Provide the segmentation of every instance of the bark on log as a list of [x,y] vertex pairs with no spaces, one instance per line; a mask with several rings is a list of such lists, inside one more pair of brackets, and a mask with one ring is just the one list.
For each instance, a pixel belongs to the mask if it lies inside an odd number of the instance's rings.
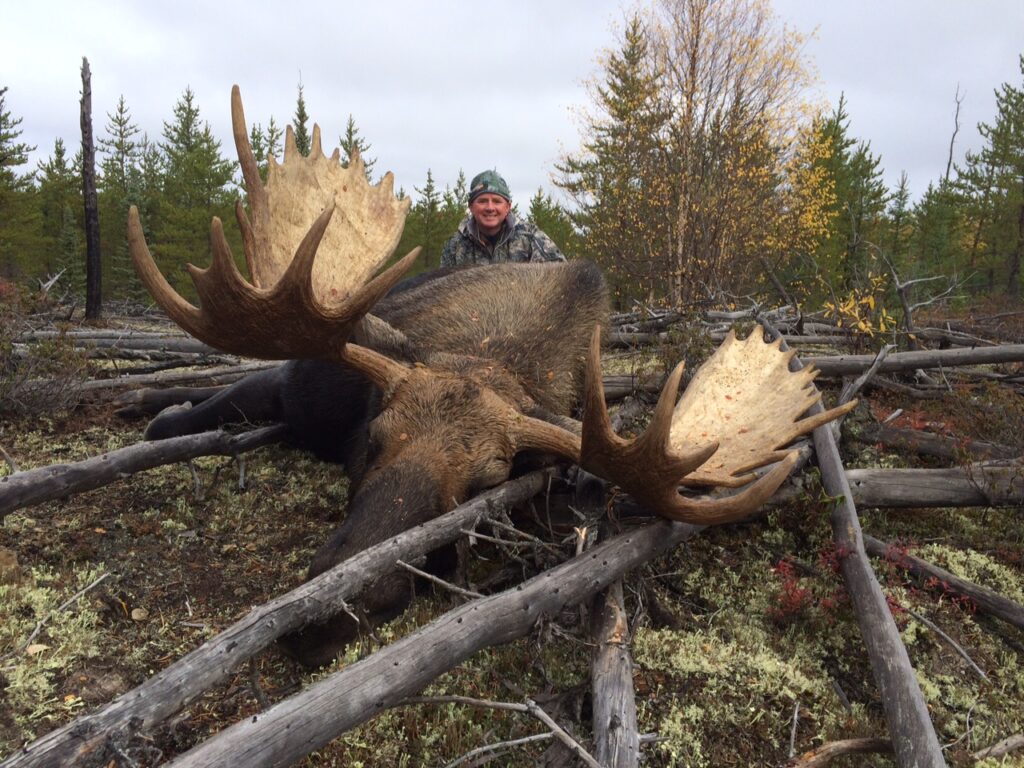
[[20,508],[101,487],[140,471],[204,455],[234,455],[280,440],[286,432],[284,425],[274,425],[233,436],[221,430],[150,442],[140,443],[71,464],[60,464],[23,471],[0,478],[0,521],[9,513]]
[[1024,630],[1024,607],[990,589],[961,578],[940,567],[918,557],[896,548],[881,540],[865,535],[864,539],[867,552],[872,556],[882,558],[902,569],[907,571],[918,577],[926,579],[934,578],[940,582],[943,589],[969,598],[975,603],[978,609]]
[[901,469],[897,470],[867,469],[846,470],[846,477],[856,503],[864,507],[908,507],[917,508],[932,507],[1013,506],[1020,505],[1024,499],[1024,465],[1017,461],[976,463],[963,468],[941,469]]
[[[898,765],[902,768],[920,768],[945,766],[942,750],[928,713],[927,705],[883,593],[873,573],[865,550],[859,521],[837,445],[828,424],[814,430],[813,440],[824,487],[831,496],[839,498],[831,515],[834,541],[843,554],[840,567],[865,643],[885,714]],[[803,368],[799,357],[794,357],[789,365],[793,369]],[[808,413],[823,411],[822,403],[817,403]],[[869,356],[868,367],[874,360],[874,356]]]
[[282,363],[276,361],[265,361],[187,371],[176,371],[134,376],[126,376],[110,379],[87,381],[82,386],[83,392],[97,392],[161,384],[178,384],[188,382],[209,381],[222,384],[232,382],[250,373],[276,367]]
[[594,756],[604,768],[637,768],[640,754],[639,734],[633,678],[633,662],[630,651],[630,633],[625,610],[621,580],[617,580],[595,599],[592,614],[595,646],[591,663],[592,717],[594,736]]
[[[914,351],[889,355],[880,367],[880,372],[902,372],[922,369],[979,364],[993,364],[1024,361],[1024,345],[1020,344],[993,347]],[[846,355],[838,356],[807,357],[804,364],[812,364],[820,370],[822,376],[833,376],[852,375],[867,369],[874,360],[874,355]]]
[[891,742],[884,739],[865,738],[836,741],[824,744],[790,761],[787,765],[791,768],[822,768],[828,765],[836,758],[850,754],[891,753],[893,749]]
[[[365,550],[288,593],[250,611],[243,619],[133,690],[122,695],[100,710],[78,719],[46,735],[8,757],[0,768],[26,768],[30,766],[75,766],[102,747],[108,737],[116,733],[130,733],[152,729],[231,674],[235,667],[258,653],[282,635],[342,610],[342,606],[401,560],[413,560],[459,537],[462,530],[542,491],[548,482],[549,472],[535,472],[495,488],[439,518]],[[219,765],[253,766],[246,760],[230,760]]]
[[866,443],[878,443],[923,455],[957,460],[965,455],[978,459],[1009,459],[1018,455],[1022,452],[1006,446],[980,441],[958,439],[912,429],[903,429],[881,425],[869,428],[860,434],[854,436],[856,440]]
[[469,603],[444,615],[410,635],[311,686],[266,711],[233,725],[169,764],[178,768],[205,766],[244,765],[251,768],[288,765],[419,690],[478,651],[489,646],[508,642],[528,633],[537,621],[596,593],[627,572],[695,534],[700,527],[660,520],[633,532],[624,533],[504,593]]

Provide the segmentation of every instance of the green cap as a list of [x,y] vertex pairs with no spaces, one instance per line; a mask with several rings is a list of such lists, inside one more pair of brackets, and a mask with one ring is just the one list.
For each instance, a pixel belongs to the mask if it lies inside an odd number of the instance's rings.
[[485,170],[474,177],[471,182],[468,201],[472,203],[479,195],[487,193],[496,194],[501,196],[511,202],[510,192],[507,184],[503,178],[494,170]]

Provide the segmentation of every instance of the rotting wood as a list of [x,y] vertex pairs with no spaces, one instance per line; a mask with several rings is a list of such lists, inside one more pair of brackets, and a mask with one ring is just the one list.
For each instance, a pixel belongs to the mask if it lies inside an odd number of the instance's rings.
[[[878,370],[884,373],[912,371],[918,369],[922,369],[981,364],[994,364],[1024,361],[1024,344],[1012,344],[993,347],[914,351],[892,354],[887,357]],[[805,358],[804,363],[813,365],[821,371],[821,375],[829,377],[834,376],[853,375],[867,369],[874,362],[875,355],[842,355],[840,356],[817,356]]]
[[[831,515],[834,541],[841,552],[840,569],[860,627],[882,703],[898,765],[902,768],[920,768],[945,766],[942,750],[928,713],[927,705],[883,593],[871,568],[865,549],[856,509],[835,438],[827,424],[814,430],[813,439],[818,464],[826,492],[836,499]],[[790,368],[798,371],[804,364],[794,355]],[[819,401],[807,414],[812,414],[825,410]],[[772,332],[772,338],[779,338],[778,332]],[[868,366],[875,358],[871,355]]]
[[872,556],[882,558],[896,566],[920,578],[926,579],[934,579],[942,590],[961,596],[969,598],[978,609],[1024,630],[1024,607],[990,589],[956,576],[942,568],[892,545],[865,534],[864,539],[867,552]]
[[59,464],[23,471],[0,478],[0,520],[14,510],[101,487],[144,470],[204,455],[236,455],[280,440],[287,433],[284,425],[273,425],[233,436],[221,430],[136,444],[75,463]]
[[324,679],[262,713],[235,724],[169,764],[178,768],[235,764],[253,768],[290,764],[415,692],[483,648],[508,642],[528,633],[542,616],[549,616],[600,591],[623,574],[697,533],[701,527],[661,520],[620,535],[508,591],[461,606],[402,639]]
[[[133,690],[126,692],[98,711],[79,718],[51,732],[9,756],[0,768],[25,768],[33,766],[76,765],[102,748],[106,740],[113,735],[148,731],[200,696],[203,692],[227,678],[237,666],[264,649],[282,635],[338,612],[347,602],[393,567],[398,559],[413,560],[459,537],[463,527],[471,526],[541,492],[547,485],[550,472],[538,471],[506,483],[440,517],[365,550],[288,593],[254,609],[235,624]],[[244,760],[230,760],[222,764],[255,765]],[[422,655],[412,646],[413,660]]]

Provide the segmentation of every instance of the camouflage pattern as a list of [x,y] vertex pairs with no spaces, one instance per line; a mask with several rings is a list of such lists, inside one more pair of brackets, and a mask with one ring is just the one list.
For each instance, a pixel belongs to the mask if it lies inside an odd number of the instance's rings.
[[449,239],[442,252],[440,266],[445,267],[512,262],[566,261],[564,256],[553,241],[541,230],[531,223],[517,221],[511,212],[507,217],[497,241],[493,248],[478,232],[474,219],[470,215],[461,223],[456,233]]

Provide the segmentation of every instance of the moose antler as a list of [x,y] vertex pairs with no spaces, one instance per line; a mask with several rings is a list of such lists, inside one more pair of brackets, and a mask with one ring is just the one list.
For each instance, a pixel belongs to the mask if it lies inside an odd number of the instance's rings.
[[[547,423],[531,419],[521,427],[519,446],[551,451],[576,461],[589,471],[613,481],[659,515],[691,523],[719,524],[744,518],[764,503],[778,488],[794,468],[797,452],[781,450],[798,437],[854,408],[856,401],[802,419],[798,418],[822,396],[811,384],[818,372],[805,369],[792,374],[787,368],[793,352],[782,352],[778,343],[765,344],[762,332],[754,331],[744,342],[737,341],[733,333],[695,375],[682,398],[674,404],[684,367],[681,362],[668,379],[646,432],[632,441],[620,437],[612,430],[606,407],[600,368],[600,329],[595,327],[588,361],[582,439]],[[679,486],[746,487],[737,494],[713,499],[682,496]],[[779,463],[758,480],[750,471],[774,462]]]
[[335,357],[355,325],[403,275],[419,253],[418,248],[373,280],[368,279],[388,260],[400,238],[411,201],[394,197],[392,175],[388,173],[376,187],[366,181],[363,163],[356,155],[346,169],[341,166],[338,149],[328,158],[322,152],[319,127],[314,125],[310,155],[304,158],[297,150],[293,131],[288,127],[283,165],[270,158],[267,184],[263,184],[249,140],[238,85],[232,88],[233,134],[247,191],[251,218],[239,202],[235,208],[251,282],[239,274],[218,217],[211,221],[212,264],[207,270],[188,265],[201,304],[197,308],[179,295],[159,272],[146,243],[136,207],[129,209],[128,244],[138,273],[151,294],[172,319],[193,336],[224,351],[267,359]]

